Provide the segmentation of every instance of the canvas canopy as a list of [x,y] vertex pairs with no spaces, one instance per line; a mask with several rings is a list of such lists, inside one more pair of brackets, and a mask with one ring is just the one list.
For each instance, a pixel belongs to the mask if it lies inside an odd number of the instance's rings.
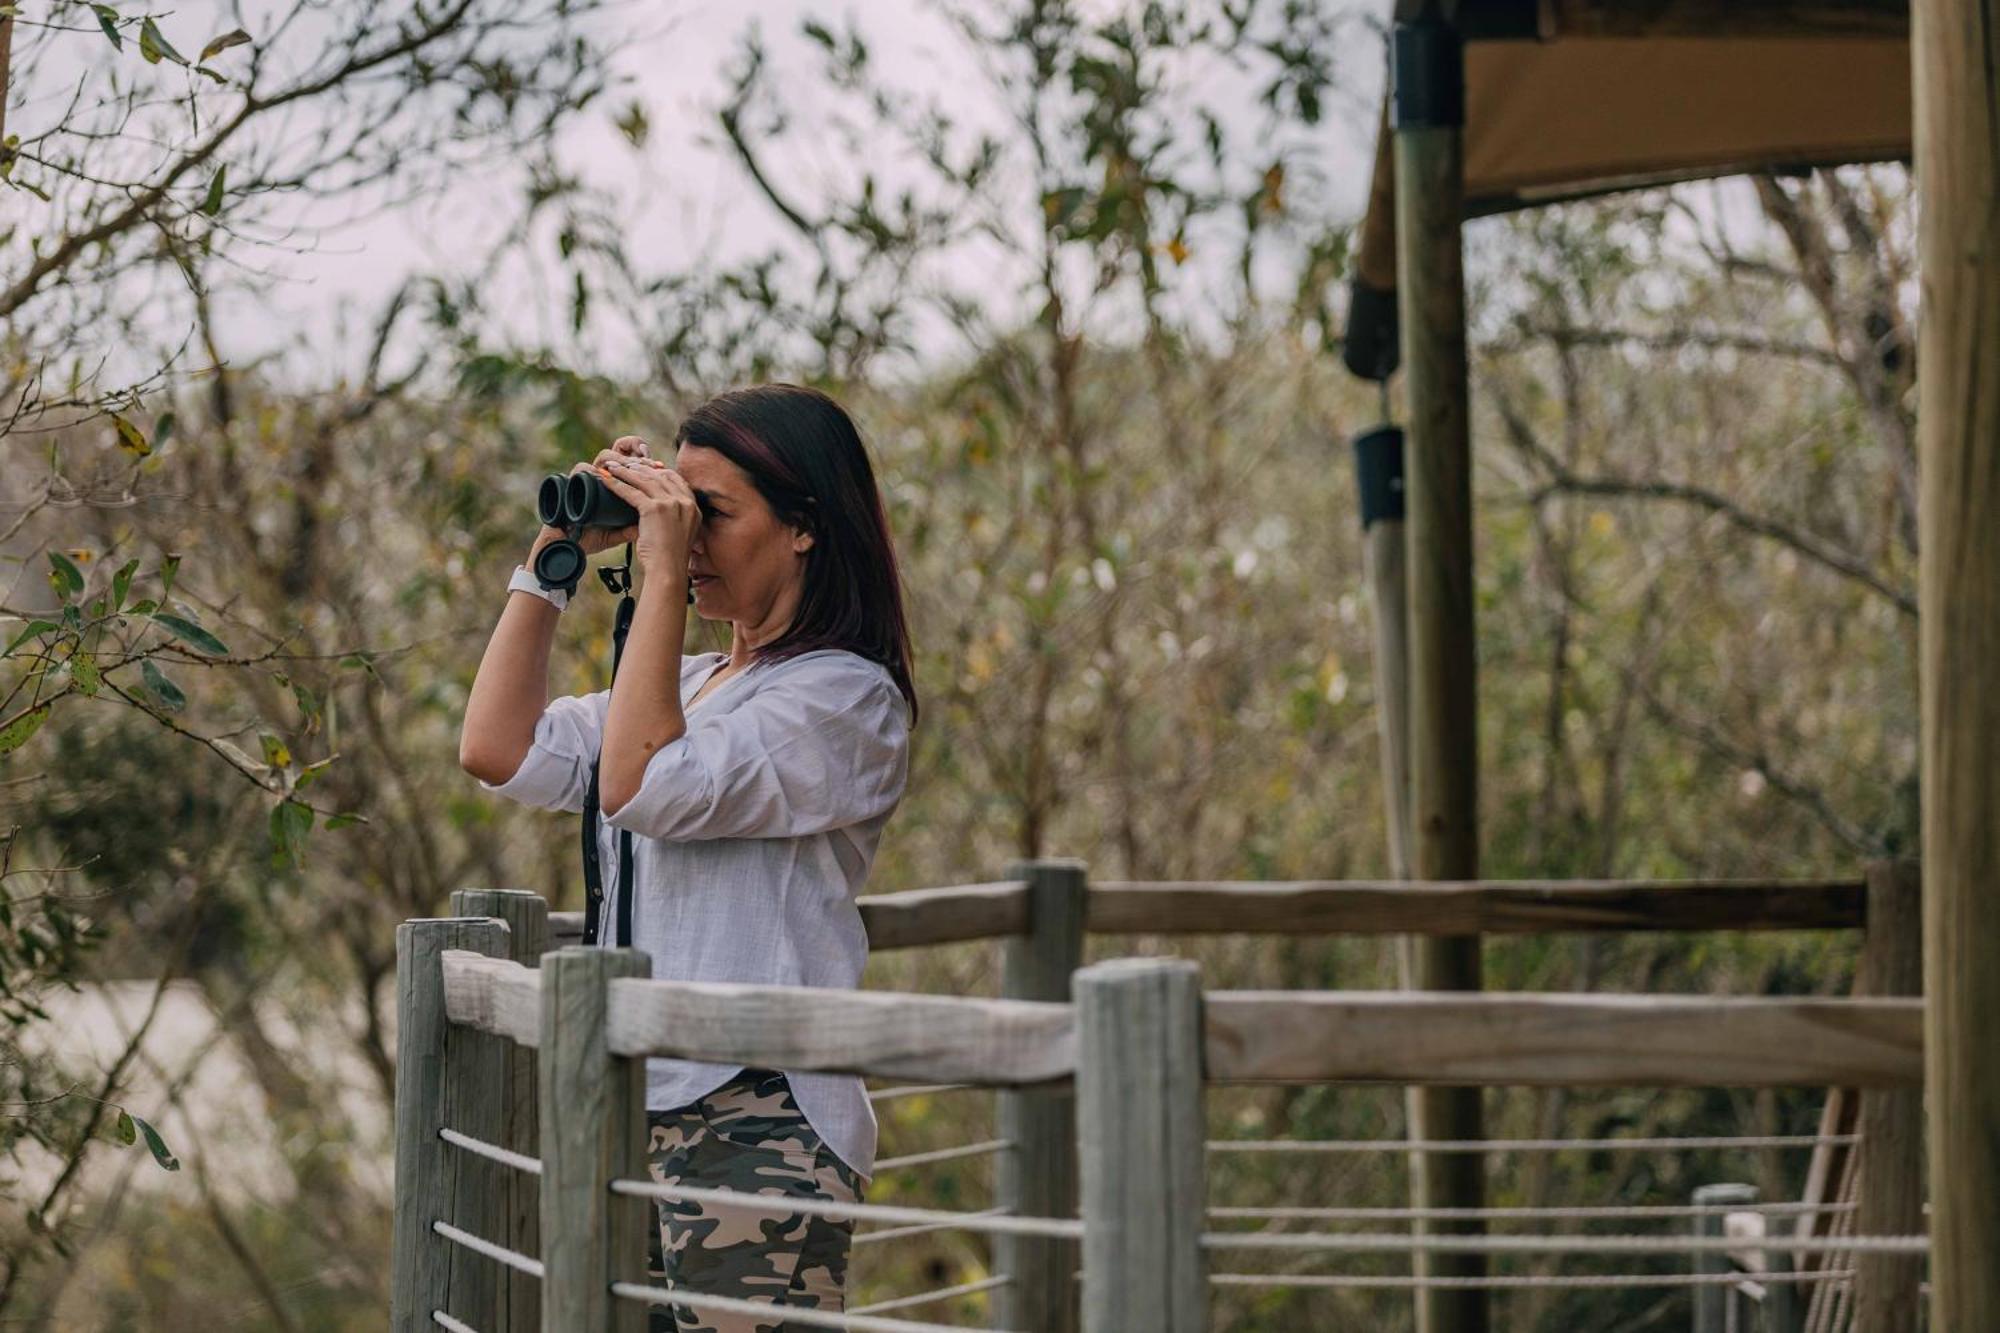
[[[1909,159],[1913,134],[1907,11],[1867,2],[1783,11],[1753,3],[1676,9],[1670,1],[1601,0],[1595,5],[1465,1],[1457,16],[1465,40],[1464,207],[1468,218],[1640,186],[1755,171]],[[1356,258],[1346,357],[1350,369],[1368,378],[1384,378],[1396,366],[1393,138],[1386,103],[1371,191]]]

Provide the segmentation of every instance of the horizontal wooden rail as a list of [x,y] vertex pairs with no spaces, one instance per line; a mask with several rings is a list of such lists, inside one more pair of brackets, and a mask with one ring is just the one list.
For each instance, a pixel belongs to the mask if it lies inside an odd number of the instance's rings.
[[1205,1001],[1206,1076],[1210,1082],[1382,1082],[1400,1084],[1534,1086],[1920,1086],[1923,1078],[1922,1003],[1906,999],[1876,1000],[1375,992],[1212,992]]
[[[1090,885],[1085,928],[1098,934],[1407,934],[1445,936],[1582,932],[1665,931],[1767,931],[1859,928],[1865,924],[1866,890],[1861,880],[1565,881],[1358,881],[1104,882]],[[1002,881],[865,896],[857,900],[872,949],[883,950],[1023,935],[1030,929],[1026,883]],[[551,937],[558,945],[581,940],[582,913],[551,913]]]
[[[612,981],[606,1046],[611,1054],[736,1062],[759,1067],[850,1072],[873,1076],[998,1086],[1032,1085],[1068,1079],[1075,1066],[1074,1016],[1068,1004],[793,987],[657,981],[629,978]],[[452,1022],[534,1047],[539,1041],[541,973],[518,964],[453,949],[443,955],[445,1014]]]
[[1462,935],[1621,931],[1754,931],[1861,927],[1865,920],[1865,886],[1856,881],[1524,881],[1402,882],[1332,881],[1193,883],[1092,883],[1086,922],[1096,933],[1281,933]]

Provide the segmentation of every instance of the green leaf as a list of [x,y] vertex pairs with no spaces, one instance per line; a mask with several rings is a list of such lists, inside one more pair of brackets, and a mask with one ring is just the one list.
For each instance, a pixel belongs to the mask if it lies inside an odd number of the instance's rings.
[[186,702],[185,694],[150,658],[142,662],[142,678],[147,688],[159,701],[166,711],[177,713],[184,709]]
[[80,569],[70,557],[59,551],[51,551],[47,553],[52,567],[50,578],[52,586],[66,602],[82,592],[85,581]]
[[69,660],[73,681],[80,692],[87,697],[94,697],[100,692],[101,674],[92,654],[79,647],[72,654]]
[[179,553],[170,553],[163,559],[161,575],[162,585],[160,599],[163,603],[170,593],[181,559]]
[[350,812],[337,814],[329,818],[323,826],[329,831],[335,830],[357,824],[368,824],[367,818],[359,814]]
[[179,1171],[180,1163],[169,1149],[156,1129],[147,1120],[133,1115],[132,1120],[145,1139],[148,1147],[156,1161],[164,1169],[170,1171]]
[[151,617],[153,621],[202,652],[216,656],[226,656],[230,651],[221,641],[204,629],[181,617],[166,613],[156,613]]
[[19,748],[29,740],[48,718],[52,707],[51,703],[43,703],[18,715],[0,731],[0,755],[5,755]]
[[27,639],[37,635],[57,632],[61,627],[54,622],[37,619],[29,622],[0,655],[9,657]]
[[163,58],[185,67],[190,63],[165,39],[152,18],[148,17],[142,21],[140,36],[140,48],[142,57],[149,63],[156,64]]
[[268,733],[262,733],[260,737],[265,764],[274,769],[283,769],[290,766],[292,759],[289,749],[281,739]]
[[112,413],[112,420],[116,431],[117,441],[121,448],[139,458],[144,458],[152,453],[152,446],[143,433],[135,424],[120,414]]
[[204,65],[194,65],[195,72],[203,75],[220,85],[227,85],[230,81],[227,77],[216,71],[211,69]]
[[171,435],[177,418],[173,411],[169,410],[159,415],[155,423],[153,440],[155,448],[164,447]]
[[129,609],[131,615],[138,616],[150,616],[157,608],[157,603],[149,599],[143,599],[133,604]]
[[235,29],[214,38],[203,47],[199,57],[200,61],[206,61],[223,51],[239,45],[249,44],[252,40],[249,34],[241,29]]
[[286,799],[272,809],[269,825],[273,849],[273,865],[278,868],[299,867],[303,861],[304,841],[314,822],[315,814],[311,808],[299,802]]
[[[334,755],[310,765],[302,769],[294,785],[294,791],[305,791],[334,761]],[[330,819],[326,827],[331,828],[335,826]]]
[[115,573],[112,585],[112,604],[114,610],[122,610],[132,577],[139,563],[137,558],[128,561]]
[[136,1142],[137,1134],[133,1116],[121,1109],[114,1128],[114,1139],[122,1145],[129,1146]]
[[122,51],[122,37],[116,25],[118,16],[114,8],[105,4],[94,4],[92,8],[96,15],[103,31],[116,49]]
[[224,200],[227,163],[220,166],[211,182],[200,211],[206,216],[215,217],[220,211]]

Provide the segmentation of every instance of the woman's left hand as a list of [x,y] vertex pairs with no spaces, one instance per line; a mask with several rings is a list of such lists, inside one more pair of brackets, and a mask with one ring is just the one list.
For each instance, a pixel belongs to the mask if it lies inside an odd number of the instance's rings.
[[598,471],[612,492],[632,505],[638,514],[637,558],[643,572],[649,577],[665,574],[687,579],[691,542],[700,522],[700,508],[691,488],[681,473],[653,459],[608,459]]

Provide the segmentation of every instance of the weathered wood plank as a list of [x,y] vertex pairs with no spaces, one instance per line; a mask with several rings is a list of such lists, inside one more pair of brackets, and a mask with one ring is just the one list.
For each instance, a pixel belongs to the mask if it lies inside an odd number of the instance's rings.
[[1757,931],[1859,927],[1865,918],[1865,886],[1858,880],[1740,881],[1389,881],[1153,882],[1093,883],[1087,925],[1096,933],[1300,933],[1457,935],[1619,931]]
[[1084,1223],[1084,1325],[1094,1333],[1203,1333],[1208,1328],[1206,1275],[1199,1238],[1205,1224],[1204,1116],[1201,1059],[1202,1001],[1198,969],[1192,962],[1174,959],[1115,959],[1083,969],[1075,977],[1081,1055],[1077,1095]]
[[611,1178],[646,1179],[645,1063],[613,1052],[607,1040],[611,985],[650,974],[647,956],[635,950],[578,947],[546,954],[541,970],[541,1231],[544,1237],[543,1311],[546,1329],[644,1333],[648,1306],[611,1296],[612,1281],[645,1283],[651,1201],[609,1192]]
[[1373,1081],[1438,1085],[1580,1086],[1912,1086],[1921,1080],[1923,1035],[1921,1002],[1902,999],[1788,999],[1575,995],[1466,995],[1382,992],[1217,992],[1207,996],[1207,1069],[1214,1082]]
[[772,1068],[837,1071],[926,1082],[969,1082],[991,1085],[1023,1085],[1067,1078],[1075,1068],[1074,1020],[1070,1007],[1062,1004],[841,990],[682,982],[614,981],[608,1040],[614,1053],[735,1062]]
[[1029,931],[1030,912],[1028,887],[1018,880],[924,889],[891,894],[862,896],[858,902],[871,950],[885,950],[962,941],[1024,935]]
[[1927,1092],[1933,1248],[1930,1327],[1941,1330],[2000,1330],[2000,1060],[1995,1059],[1994,1025],[2000,1012],[2000,971],[1993,954],[2000,932],[2000,586],[2000,208],[2000,0],[1913,0],[1914,166],[1922,194],[1918,238],[1922,318],[1919,337],[1920,621],[1925,987],[1932,1041]]
[[[451,906],[454,916],[497,918],[508,925],[508,959],[533,969],[548,946],[547,903],[539,894],[525,891],[464,889],[452,893]],[[539,1152],[538,1094],[535,1056],[512,1042],[506,1042],[501,1146],[532,1157]],[[535,1177],[524,1172],[503,1169],[502,1187],[506,1220],[505,1232],[492,1238],[525,1255],[539,1255],[539,1185]],[[494,1333],[538,1333],[540,1326],[540,1282],[531,1275],[510,1269],[506,1276],[503,1306],[494,1324]]]
[[539,1044],[541,1032],[541,979],[539,971],[504,958],[490,958],[464,951],[447,951],[442,960],[444,1012],[453,1023],[506,1038],[517,1045],[532,1048]]
[[[1909,1235],[1923,1232],[1924,1160],[1921,1088],[1869,1089],[1860,1099],[1856,1229],[1861,1235]],[[1869,869],[1868,923],[1857,990],[1867,996],[1920,996],[1923,982],[1921,878],[1914,862],[1873,864]],[[1854,1327],[1877,1333],[1916,1333],[1921,1325],[1923,1261],[1918,1255],[1858,1254],[1854,1258]]]
[[[1014,1146],[996,1159],[996,1202],[1020,1216],[1073,1217],[1078,1205],[1075,1099],[1070,1085],[1002,1090],[996,1107],[1000,1136]],[[1004,947],[1002,992],[1007,999],[1067,1003],[1072,999],[1072,977],[1083,961],[1087,875],[1082,861],[1050,859],[1009,865],[1008,879],[1026,882],[1029,932],[1008,939]],[[1078,1326],[1077,1244],[1065,1238],[1002,1235],[993,1238],[995,1272],[1008,1276],[1009,1284],[996,1290],[992,1304],[992,1327],[1074,1333]]]
[[494,1327],[507,1271],[489,1258],[471,1253],[433,1233],[432,1222],[443,1221],[495,1240],[506,1226],[499,1166],[445,1143],[438,1134],[444,1127],[495,1142],[502,1132],[505,1046],[496,1038],[455,1025],[447,1018],[442,963],[448,951],[466,951],[459,956],[504,955],[508,948],[506,923],[488,919],[428,919],[405,921],[397,928],[397,1076],[394,1114],[396,1151],[392,1251],[392,1327],[399,1333],[433,1329],[432,1311],[439,1308],[478,1327]]

